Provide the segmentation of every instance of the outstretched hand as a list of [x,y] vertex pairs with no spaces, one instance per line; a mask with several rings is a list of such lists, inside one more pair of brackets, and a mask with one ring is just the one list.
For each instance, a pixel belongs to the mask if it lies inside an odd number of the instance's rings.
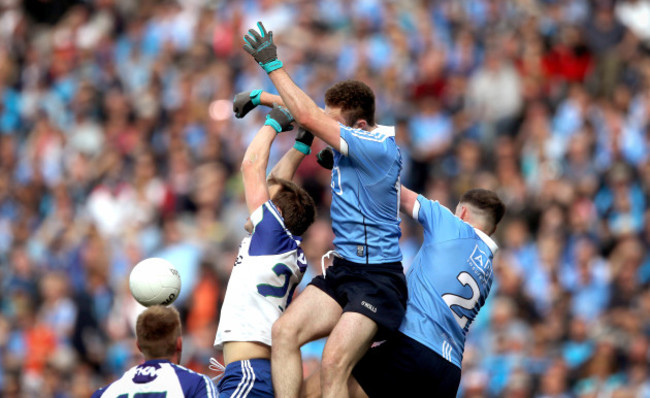
[[233,111],[235,114],[236,118],[242,118],[258,105],[260,104],[260,96],[263,90],[255,90],[251,91],[241,92],[235,95],[233,102]]
[[277,57],[277,48],[273,41],[273,32],[271,31],[267,32],[262,23],[258,21],[257,25],[259,33],[254,29],[249,29],[248,33],[244,37],[244,41],[247,43],[242,47],[245,51],[252,55],[256,62],[268,73],[280,68],[284,65],[282,63]]

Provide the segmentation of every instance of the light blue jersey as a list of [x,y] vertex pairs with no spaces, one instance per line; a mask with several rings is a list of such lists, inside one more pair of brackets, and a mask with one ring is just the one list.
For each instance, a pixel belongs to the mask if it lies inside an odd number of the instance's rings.
[[341,152],[334,150],[334,163],[331,182],[332,198],[331,209],[332,227],[335,235],[334,244],[337,251],[344,259],[356,263],[378,264],[401,261],[402,257],[398,242],[401,235],[399,212],[399,179],[402,163],[400,151],[395,142],[393,127],[379,126],[370,132],[341,125]]
[[406,313],[399,330],[406,335],[427,346],[455,365],[461,368],[466,332],[488,296],[493,279],[492,264],[493,255],[498,247],[489,236],[458,218],[448,209],[437,202],[429,200],[419,194],[413,210],[413,217],[424,226],[424,242],[407,273],[408,298]]

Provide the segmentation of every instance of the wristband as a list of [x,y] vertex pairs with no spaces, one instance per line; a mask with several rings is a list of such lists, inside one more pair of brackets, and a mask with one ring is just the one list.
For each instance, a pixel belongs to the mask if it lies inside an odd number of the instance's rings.
[[299,141],[295,141],[293,148],[294,148],[305,155],[309,155],[311,153],[311,149],[310,146],[304,143]]
[[283,67],[283,63],[278,59],[274,60],[264,64],[260,63],[259,63],[262,68],[267,72],[267,74],[273,71],[282,67]]
[[269,115],[268,114],[265,122],[264,125],[270,126],[275,129],[276,133],[278,133],[282,132],[282,128],[280,124],[275,120],[269,117]]
[[262,90],[258,89],[251,91],[250,95],[251,103],[256,106],[261,104],[260,103]]

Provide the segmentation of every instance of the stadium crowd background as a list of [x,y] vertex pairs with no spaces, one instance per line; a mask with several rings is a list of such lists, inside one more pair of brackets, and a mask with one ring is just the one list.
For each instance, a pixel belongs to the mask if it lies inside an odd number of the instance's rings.
[[[238,169],[244,149],[266,114],[258,109],[242,121],[233,118],[230,102],[235,92],[260,88],[272,91],[268,78],[241,48],[241,35],[260,18],[275,35],[281,57],[296,82],[320,103],[327,86],[351,77],[368,82],[376,91],[380,124],[395,124],[404,160],[402,183],[452,208],[462,191],[477,186],[496,190],[509,207],[496,238],[502,249],[494,262],[496,278],[489,300],[469,332],[460,395],[467,397],[650,397],[649,349],[650,329],[650,156],[650,1],[565,0],[363,1],[324,0],[312,1],[103,0],[85,1],[1,0],[0,11],[0,395],[4,397],[84,397],[140,360],[133,338],[133,323],[140,309],[128,292],[128,270],[140,259],[152,256],[168,258],[180,270],[184,289],[175,304],[185,320],[183,364],[213,376],[208,367],[219,309],[247,216]],[[298,176],[320,205],[320,218],[307,234],[303,245],[312,267],[305,281],[320,271],[320,256],[330,248],[332,237],[328,219],[329,175],[310,158],[301,168]],[[404,220],[402,244],[406,266],[420,245],[418,228]],[[276,159],[293,144],[291,132],[277,140],[271,156]],[[305,351],[307,373],[318,363],[318,345]]]

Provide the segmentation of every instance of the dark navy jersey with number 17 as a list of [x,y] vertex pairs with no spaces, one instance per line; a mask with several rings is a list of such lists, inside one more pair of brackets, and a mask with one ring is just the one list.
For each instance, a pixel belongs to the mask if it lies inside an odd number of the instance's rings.
[[331,209],[332,227],[335,235],[334,244],[336,250],[342,257],[351,262],[373,264],[395,262],[401,261],[402,257],[398,242],[401,235],[399,212],[399,179],[402,163],[400,152],[395,142],[393,127],[379,126],[371,131],[355,129],[341,125],[341,151],[334,151],[334,163],[331,182],[332,198]]

